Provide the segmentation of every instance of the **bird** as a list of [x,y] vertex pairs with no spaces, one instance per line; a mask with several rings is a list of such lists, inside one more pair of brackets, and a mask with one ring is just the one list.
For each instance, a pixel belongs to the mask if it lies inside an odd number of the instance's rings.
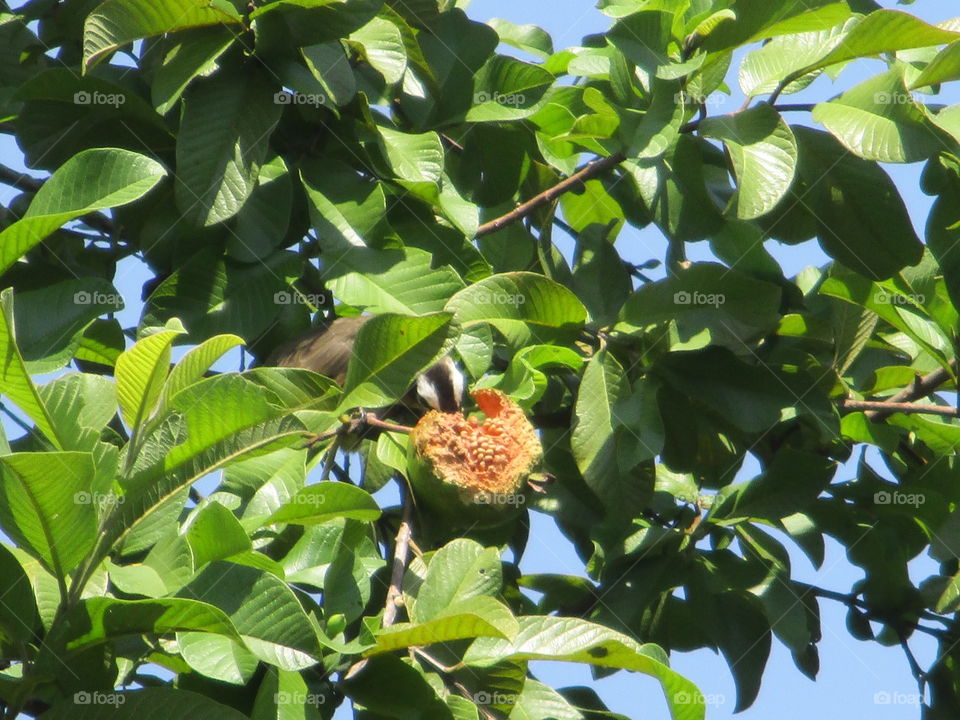
[[[331,322],[285,342],[272,351],[264,364],[268,366],[304,368],[329,377],[342,386],[345,380],[356,337],[362,327],[372,315],[337,317]],[[411,389],[401,402],[409,408],[418,400],[426,406],[439,411],[449,413],[457,412],[462,406],[465,383],[465,377],[449,354],[445,355],[411,382]]]

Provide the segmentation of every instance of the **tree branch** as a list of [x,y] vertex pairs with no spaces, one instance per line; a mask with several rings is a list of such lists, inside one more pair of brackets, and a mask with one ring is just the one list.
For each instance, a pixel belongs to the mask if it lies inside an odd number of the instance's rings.
[[[847,594],[803,583],[795,582],[799,587],[805,588],[817,597],[833,600],[862,611],[868,618],[884,622],[890,622],[889,618],[877,614],[870,609],[868,605],[853,594]],[[952,639],[954,634],[949,631],[922,625],[917,622],[910,622],[909,627],[914,630],[942,639]],[[947,619],[925,611],[921,611],[918,617],[941,622],[949,627],[953,624]]]
[[[911,384],[899,392],[888,398],[884,402],[895,405],[912,403],[914,401],[927,396],[952,379],[950,374],[945,368],[938,368],[925,376],[919,377]],[[876,422],[885,419],[898,410],[894,409],[880,409],[866,412],[868,419]],[[957,361],[952,361],[951,366],[955,374],[957,370]]]
[[625,154],[619,152],[607,157],[592,161],[576,172],[557,184],[519,205],[511,211],[497,218],[479,226],[475,237],[480,237],[497,231],[528,216],[540,208],[582,183],[612,168],[627,159]]
[[841,408],[850,411],[866,411],[867,416],[881,414],[885,417],[896,413],[913,414],[927,414],[948,417],[960,417],[960,408],[948,406],[943,406],[902,402],[882,401],[863,401],[847,399],[841,402]]

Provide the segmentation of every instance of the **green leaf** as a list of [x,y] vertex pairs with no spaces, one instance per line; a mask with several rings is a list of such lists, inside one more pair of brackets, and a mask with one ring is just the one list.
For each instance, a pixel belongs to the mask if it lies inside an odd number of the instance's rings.
[[444,312],[415,318],[397,315],[376,315],[363,325],[357,336],[353,358],[363,360],[350,363],[344,383],[344,390],[338,412],[357,407],[382,407],[396,401],[406,392],[415,377],[434,362],[450,347],[451,317]]
[[514,703],[509,716],[509,720],[584,720],[584,715],[562,695],[552,688],[531,678],[526,678],[524,682],[522,692],[514,698]]
[[378,131],[382,141],[382,148],[388,163],[398,179],[413,183],[439,183],[444,167],[444,154],[438,133],[432,132],[413,134],[405,133],[381,126]]
[[0,307],[2,314],[0,323],[0,391],[12,400],[32,420],[50,443],[57,449],[63,448],[63,444],[55,428],[54,423],[37,390],[30,377],[16,343],[14,315],[13,288],[6,288],[0,292]]
[[793,133],[777,111],[767,104],[761,104],[749,110],[726,117],[709,119],[700,124],[699,132],[704,136],[722,140],[727,148],[738,184],[738,192],[731,201],[738,219],[750,220],[770,212],[782,199],[792,184],[797,165],[797,144]]
[[93,320],[101,315],[121,310],[124,305],[123,299],[111,283],[98,278],[83,278],[64,281],[16,294],[17,344],[31,372],[35,374],[57,370],[71,360],[80,341],[79,335]]
[[[37,192],[23,217],[0,232],[0,273],[7,272],[20,257],[67,221],[92,212],[128,204],[142,197],[166,175],[166,170],[157,161],[140,154],[116,148],[96,148],[79,152],[56,170]],[[90,178],[96,178],[97,182],[90,182]]]
[[492,597],[479,596],[461,600],[450,605],[430,620],[420,623],[400,623],[384,628],[377,633],[375,647],[365,653],[372,655],[412,646],[421,646],[477,637],[495,637],[509,640],[515,636],[519,629],[517,621],[507,607]]
[[888,278],[905,267],[919,262],[924,248],[916,235],[902,198],[887,173],[876,164],[853,156],[837,141],[825,133],[798,126],[793,127],[800,146],[800,179],[805,190],[800,193],[795,185],[786,202],[797,202],[800,197],[816,218],[820,243],[828,254],[864,276],[876,279]]
[[924,112],[906,89],[900,70],[893,70],[873,77],[851,89],[836,99],[816,106],[811,117],[821,123],[852,152],[865,159],[880,162],[912,163],[934,155],[942,148],[942,143]]
[[949,43],[956,41],[960,34],[930,25],[917,17],[901,11],[883,9],[869,14],[848,33],[843,42],[822,59],[804,68],[803,73],[853,59]]
[[553,75],[541,66],[500,55],[494,55],[477,74],[474,85],[473,104],[465,118],[470,122],[490,122],[516,120],[531,116],[538,111],[554,80]]
[[343,517],[366,521],[373,521],[379,518],[381,513],[376,501],[365,491],[353,485],[336,482],[326,482],[302,488],[288,501],[268,518],[263,521],[262,525],[289,523],[308,525],[320,524],[337,517]]
[[252,193],[268,150],[270,136],[280,117],[284,105],[276,101],[274,84],[264,72],[254,68],[238,69],[229,72],[222,70],[205,82],[195,84],[185,93],[183,114],[176,146],[177,167],[176,202],[181,212],[203,226],[213,225],[236,215]]
[[340,252],[333,250],[330,254],[331,268],[326,274],[328,286],[340,301],[367,309],[374,313],[398,313],[418,315],[441,311],[451,296],[464,287],[463,280],[448,266],[433,267],[433,254],[417,248],[389,249],[379,250],[351,247]]
[[84,24],[83,63],[85,72],[104,59],[105,55],[135,40],[193,27],[209,25],[232,25],[240,23],[241,17],[229,2],[213,2],[199,3],[194,0],[107,0],[88,16]]
[[24,452],[0,457],[3,479],[0,488],[0,522],[8,535],[41,559],[58,578],[65,578],[84,558],[92,547],[96,536],[97,517],[91,494],[94,466],[92,454],[76,452]]
[[201,380],[209,369],[220,357],[233,348],[244,344],[244,340],[237,335],[217,335],[205,341],[191,350],[174,366],[166,380],[162,389],[160,406],[165,407],[171,398],[181,390]]
[[500,556],[497,548],[485,548],[475,541],[459,537],[439,549],[431,558],[424,581],[418,590],[415,604],[409,610],[411,619],[416,623],[424,623],[441,615],[446,608],[461,601],[476,597],[496,595],[500,590],[502,579]]
[[482,638],[475,641],[465,653],[463,660],[468,666],[484,668],[505,661],[547,660],[584,663],[601,667],[626,669],[650,675],[661,682],[673,720],[702,720],[706,714],[702,695],[694,684],[668,668],[666,655],[658,646],[650,644],[640,645],[630,638],[605,626],[578,619],[549,616],[519,617],[520,632],[513,641]]
[[[618,463],[619,445],[627,440],[618,433],[623,427],[615,413],[615,407],[623,402],[630,394],[629,382],[623,368],[614,356],[605,350],[601,350],[591,358],[583,375],[574,410],[575,419],[570,440],[572,452],[584,480],[602,502],[610,514],[630,514],[639,509],[641,498],[637,496],[640,488],[635,478],[621,471]],[[643,437],[635,440],[642,444]]]
[[228,617],[219,609],[207,603],[181,598],[165,598],[145,600],[123,600],[105,597],[85,599],[69,614],[69,627],[61,632],[67,651],[79,651],[91,646],[128,635],[158,635],[183,630],[190,630],[219,634],[239,640],[240,636]]
[[715,499],[709,514],[711,520],[722,524],[748,518],[758,518],[770,521],[775,521],[802,511],[815,500],[830,482],[836,469],[835,464],[821,457],[788,449],[784,449],[777,453],[770,467],[761,475],[747,482],[730,485],[722,489]]
[[376,238],[376,232],[386,213],[386,199],[381,183],[370,182],[349,166],[333,161],[323,163],[307,161],[301,170],[301,177],[309,205],[311,220],[320,233],[321,238],[333,238],[326,240],[342,250],[345,246],[366,247],[368,241]]
[[178,596],[192,598],[215,606],[226,614],[250,651],[264,662],[289,670],[298,670],[315,664],[320,651],[317,631],[291,589],[281,580],[269,573],[249,567],[217,560],[209,565],[179,591]]
[[157,332],[142,339],[118,357],[115,368],[117,395],[123,419],[132,430],[137,431],[148,419],[156,406],[169,371],[171,348],[173,342],[183,331],[172,329]]
[[237,37],[229,28],[217,26],[195,30],[178,37],[178,41],[170,47],[157,71],[151,86],[151,101],[159,114],[164,115],[174,107],[187,87],[195,78],[210,76],[217,68],[217,61],[232,44]]
[[240,642],[229,637],[199,632],[177,632],[177,645],[181,656],[193,670],[207,677],[237,685],[245,685],[251,679],[259,664],[258,658],[247,650]]
[[3,600],[0,604],[0,636],[5,642],[9,640],[25,643],[30,641],[36,631],[41,630],[41,625],[37,605],[28,575],[15,556],[5,544],[0,544],[0,577],[4,578],[6,589]]
[[407,58],[404,41],[401,31],[395,23],[382,17],[376,17],[350,35],[350,40],[360,44],[364,58],[376,71],[380,73],[388,84],[395,84],[402,80],[407,68]]
[[688,350],[701,348],[710,344],[723,346],[738,354],[749,354],[747,347],[758,338],[776,327],[779,321],[780,287],[715,263],[694,263],[664,280],[645,284],[628,299],[621,311],[621,319],[625,329],[648,328],[667,322],[675,322],[677,338],[670,344],[673,350]]
[[447,304],[446,310],[454,313],[455,319],[466,329],[481,323],[487,323],[503,334],[509,344],[517,348],[536,342],[545,343],[570,341],[578,335],[586,319],[586,309],[573,293],[562,285],[541,275],[527,272],[511,272],[488,277],[455,294]]
[[534,25],[517,25],[507,20],[499,18],[492,18],[487,22],[497,32],[502,42],[545,59],[554,53],[552,40],[550,34],[538,26]]
[[183,533],[193,553],[194,566],[199,568],[211,561],[225,559],[252,549],[250,538],[232,512],[226,507],[218,502],[211,500],[205,505],[199,508],[186,525]]
[[936,56],[910,84],[908,90],[914,90],[960,79],[960,41],[955,41],[945,47]]

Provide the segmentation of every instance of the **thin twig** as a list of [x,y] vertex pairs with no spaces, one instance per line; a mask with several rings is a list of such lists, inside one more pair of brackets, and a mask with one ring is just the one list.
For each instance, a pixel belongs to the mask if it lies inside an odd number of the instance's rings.
[[960,408],[955,407],[901,402],[881,401],[863,401],[847,399],[841,402],[842,409],[852,411],[867,411],[867,413],[885,413],[885,417],[896,413],[913,414],[927,414],[948,417],[960,417]]
[[388,589],[382,623],[382,627],[388,627],[393,624],[397,616],[402,596],[402,584],[408,560],[412,521],[412,503],[409,492],[405,490],[403,505],[402,517],[395,540],[392,571],[390,587]]
[[511,211],[495,219],[480,225],[475,236],[479,237],[497,231],[515,222],[525,218],[541,207],[548,204],[570,190],[592,178],[614,167],[627,159],[625,154],[619,152],[609,156],[593,161],[557,184],[519,205]]

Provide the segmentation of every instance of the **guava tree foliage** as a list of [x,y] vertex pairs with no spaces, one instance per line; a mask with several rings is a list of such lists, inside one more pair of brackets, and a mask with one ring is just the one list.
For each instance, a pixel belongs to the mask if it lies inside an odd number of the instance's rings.
[[[960,79],[960,21],[935,26],[868,0],[601,0],[610,30],[559,50],[539,27],[470,20],[462,0],[32,0],[0,14],[2,132],[13,136],[31,173],[0,167],[0,181],[23,191],[5,210],[0,242],[0,388],[9,436],[0,442],[0,701],[5,717],[329,718],[345,702],[363,719],[616,718],[589,687],[552,688],[536,679],[530,660],[584,662],[599,677],[624,669],[658,679],[674,719],[703,719],[707,706],[695,683],[669,669],[671,651],[717,649],[731,666],[740,710],[754,702],[774,637],[790,650],[800,673],[817,676],[820,602],[844,602],[853,636],[903,648],[925,696],[925,718],[960,717],[960,460],[960,423],[947,393],[956,389],[960,287],[960,109],[936,103],[941,84]],[[537,427],[544,454],[538,486],[504,498],[506,510],[451,502],[432,514],[408,483],[409,439],[397,425],[372,428],[349,457],[336,451],[364,420],[353,409],[386,407],[402,396],[417,374],[446,352],[461,362],[471,386],[506,392]],[[262,367],[268,352],[323,317],[369,313],[343,387],[304,369]],[[584,562],[567,575],[520,573],[532,511],[552,516]],[[850,588],[818,588],[792,578],[788,547],[822,564],[825,535],[841,543],[863,579]],[[925,163],[923,190],[936,198],[922,242],[883,163]],[[814,105],[786,103],[787,96],[866,57],[883,59],[887,69]],[[818,241],[831,264],[788,278],[763,245]],[[115,317],[126,272],[145,279],[138,326],[124,328]],[[653,226],[665,237],[663,258],[638,259],[631,229]],[[922,668],[909,648],[917,631],[936,637],[941,652]],[[223,356],[242,346],[261,365],[225,373]],[[916,585],[906,563],[926,554],[940,570]],[[714,262],[687,261],[687,243],[708,243]],[[718,111],[717,100],[737,84],[749,101]],[[401,502],[384,508],[371,494],[392,483]],[[576,242],[570,257],[557,250],[561,237]],[[666,279],[647,277],[662,261]]]

